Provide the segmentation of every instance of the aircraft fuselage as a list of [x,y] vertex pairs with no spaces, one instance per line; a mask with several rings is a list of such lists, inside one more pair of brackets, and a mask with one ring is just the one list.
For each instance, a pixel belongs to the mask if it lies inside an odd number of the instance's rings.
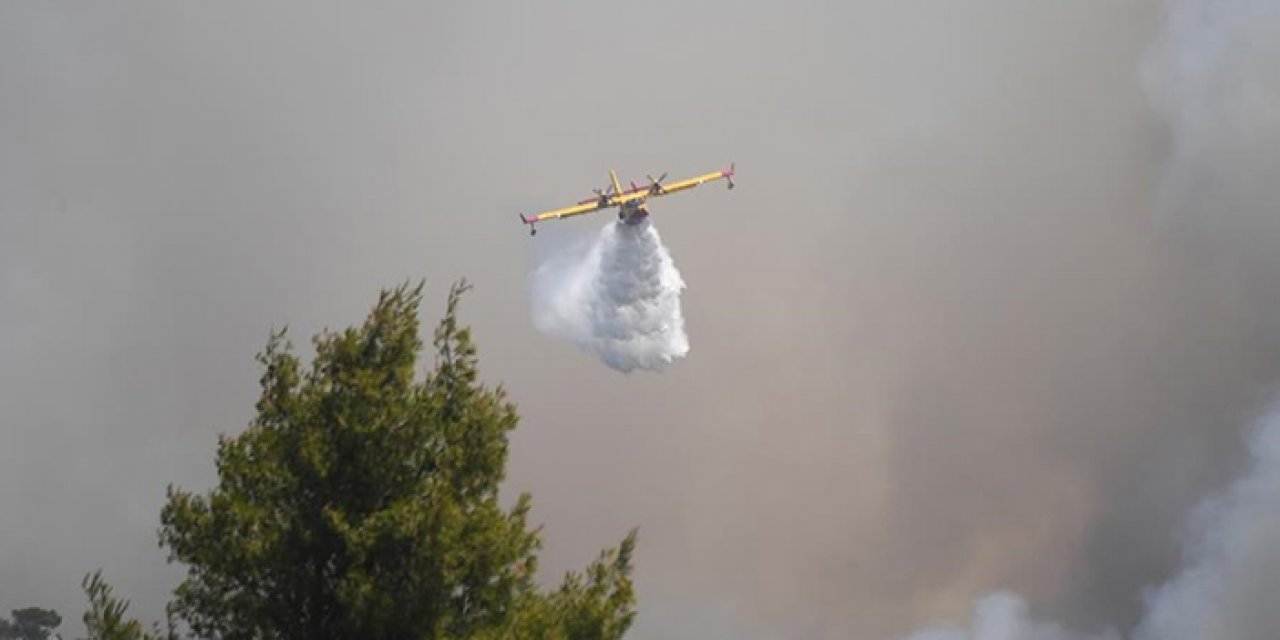
[[638,200],[625,203],[619,207],[618,217],[624,223],[630,225],[638,224],[649,216],[649,212],[643,201]]

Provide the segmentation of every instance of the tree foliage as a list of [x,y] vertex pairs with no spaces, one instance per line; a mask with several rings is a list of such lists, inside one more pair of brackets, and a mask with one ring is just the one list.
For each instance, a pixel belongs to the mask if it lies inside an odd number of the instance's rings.
[[46,640],[61,623],[61,617],[53,610],[31,607],[13,610],[9,619],[0,617],[0,640]]
[[101,570],[85,577],[81,585],[89,600],[90,607],[82,617],[88,633],[88,640],[171,640],[175,637],[171,626],[168,634],[146,632],[138,621],[126,616],[129,603],[114,596],[112,587],[101,578]]
[[256,417],[242,435],[219,438],[216,459],[218,486],[201,496],[171,487],[162,514],[161,545],[189,569],[169,609],[198,638],[487,638],[531,637],[587,640],[621,638],[635,614],[630,572],[634,530],[616,550],[607,550],[582,574],[570,573],[558,590],[545,591],[534,583],[540,538],[527,524],[531,498],[525,493],[507,510],[498,498],[507,458],[507,437],[519,420],[503,389],[482,385],[470,330],[459,326],[456,306],[467,287],[463,282],[450,290],[446,313],[433,332],[434,364],[422,380],[414,374],[423,344],[417,314],[423,286],[385,290],[362,326],[316,335],[312,364],[305,368],[282,332],[273,335],[258,359],[263,368]]

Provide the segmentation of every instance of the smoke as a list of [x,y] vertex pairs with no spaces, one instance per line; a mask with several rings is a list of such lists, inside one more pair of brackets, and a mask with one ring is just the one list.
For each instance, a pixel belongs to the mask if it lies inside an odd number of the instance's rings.
[[1134,636],[1136,640],[1257,639],[1275,638],[1280,631],[1280,610],[1274,606],[1275,594],[1280,592],[1280,506],[1280,411],[1272,412],[1251,439],[1250,448],[1254,461],[1252,470],[1222,494],[1208,500],[1193,512],[1189,524],[1187,563],[1175,578],[1149,593],[1147,614]]
[[[1280,228],[1276,215],[1280,192],[1275,179],[1280,173],[1280,4],[1266,0],[1183,0],[1172,6],[1163,35],[1151,48],[1142,68],[1145,89],[1168,131],[1168,158],[1158,188],[1159,210],[1165,221],[1209,249],[1225,282],[1258,308],[1264,343],[1280,343],[1280,289],[1276,285]],[[1230,639],[1275,638],[1280,631],[1280,611],[1273,606],[1274,595],[1280,588],[1280,520],[1280,406],[1273,406],[1249,441],[1253,468],[1224,492],[1200,505],[1188,517],[1184,563],[1175,577],[1146,595],[1146,614],[1134,634],[1135,640]]]
[[660,371],[689,351],[680,302],[680,294],[685,285],[657,231],[646,218],[636,225],[610,222],[589,242],[577,244],[543,262],[531,276],[531,305],[535,326],[546,334],[573,341],[582,348],[599,356],[606,365],[618,371],[629,372],[638,369]]
[[[0,1],[0,244],[3,248],[0,403],[7,439],[0,456],[0,603],[83,610],[79,577],[101,565],[146,619],[160,619],[176,576],[154,547],[154,519],[166,485],[208,486],[215,432],[240,430],[252,413],[255,352],[269,326],[358,320],[379,285],[426,276],[430,284],[465,276],[479,285],[467,305],[491,380],[502,382],[522,405],[507,487],[532,493],[548,533],[542,574],[553,578],[634,525],[646,532],[637,573],[637,640],[722,637],[889,638],[935,622],[967,626],[975,596],[1007,588],[1027,602],[1025,619],[1090,634],[1113,626],[1128,636],[1145,616],[1144,588],[1170,583],[1185,562],[1178,532],[1193,505],[1238,478],[1248,458],[1240,433],[1256,419],[1258,389],[1280,373],[1280,277],[1274,86],[1280,33],[1266,1],[1181,4],[1183,35],[1162,37],[1140,84],[1135,65],[1161,28],[1155,0],[1124,2],[678,2],[659,0],[654,13],[680,15],[653,38],[617,38],[581,0],[494,7],[488,3],[400,3],[298,12],[287,4],[141,2],[147,21],[105,3],[66,4]],[[759,168],[733,197],[687,196],[700,214],[662,219],[682,274],[696,290],[680,302],[699,354],[656,376],[605,375],[595,357],[538,333],[530,319],[525,244],[508,212],[560,176],[611,163],[695,172],[718,157]],[[627,69],[677,69],[710,58],[716,73],[671,73],[641,100],[584,89]],[[593,237],[555,263],[582,268],[602,219],[548,227],[533,244],[541,251],[576,226]],[[595,343],[582,290],[570,312],[587,343]],[[570,280],[543,281],[543,304]],[[630,145],[611,145],[623,122]]]
[[1171,7],[1164,32],[1150,49],[1142,67],[1144,87],[1152,105],[1166,127],[1168,149],[1157,191],[1159,217],[1165,226],[1213,257],[1213,265],[1224,285],[1236,290],[1258,310],[1267,345],[1280,344],[1280,288],[1274,275],[1280,268],[1280,219],[1275,215],[1278,192],[1274,176],[1280,175],[1280,6],[1267,0],[1182,0]]
[[[1263,0],[1185,0],[1171,4],[1163,30],[1140,65],[1144,89],[1165,130],[1165,156],[1154,186],[1157,218],[1172,238],[1206,258],[1201,265],[1210,278],[1257,318],[1250,332],[1260,347],[1280,343],[1280,292],[1275,274],[1280,272],[1280,220],[1275,213],[1280,191],[1274,178],[1280,174],[1280,4]],[[1280,406],[1273,406],[1247,440],[1253,465],[1224,490],[1203,501],[1187,514],[1178,538],[1184,552],[1170,578],[1142,591],[1142,615],[1128,636],[1135,640],[1247,640],[1273,638],[1280,632],[1280,611],[1273,604],[1280,587],[1280,474]],[[1121,637],[1112,630],[1101,636],[1085,635],[1033,619],[1024,598],[1006,591],[984,596],[974,604],[968,629],[939,627],[915,633],[908,640],[1078,640]],[[1141,532],[1157,545],[1171,534],[1159,528]],[[1268,368],[1262,379],[1274,379],[1274,368]],[[1234,430],[1236,425],[1203,425]]]
[[[1192,513],[1187,524],[1187,551],[1184,566],[1173,579],[1147,593],[1147,612],[1132,637],[1136,640],[1199,640],[1210,637],[1225,640],[1263,640],[1275,637],[1280,627],[1280,610],[1274,606],[1274,594],[1280,591],[1280,501],[1280,407],[1263,421],[1249,443],[1254,462],[1251,470],[1222,493],[1203,502]],[[916,633],[903,640],[1118,640],[1119,635],[1112,630],[1099,635],[1076,634],[1052,623],[1039,622],[1029,616],[1027,603],[1014,593],[998,592],[981,597],[975,604],[969,629],[937,628]]]
[[1020,596],[1007,592],[997,592],[982,597],[974,606],[972,622],[968,628],[940,628],[921,631],[903,640],[1118,640],[1118,636],[1113,630],[1094,636],[1088,636],[1074,633],[1055,624],[1035,620],[1029,615],[1027,603]]

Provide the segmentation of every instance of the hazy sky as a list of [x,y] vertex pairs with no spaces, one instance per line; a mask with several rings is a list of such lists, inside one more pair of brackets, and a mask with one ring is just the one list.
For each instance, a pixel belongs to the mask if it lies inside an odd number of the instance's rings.
[[[639,3],[165,3],[0,2],[0,596],[0,609],[54,605],[78,632],[81,576],[99,567],[142,616],[157,618],[181,570],[166,565],[155,535],[166,484],[208,488],[217,433],[237,433],[249,420],[258,373],[253,357],[272,328],[290,324],[299,344],[317,329],[358,323],[381,287],[427,278],[426,321],[437,317],[449,282],[464,275],[476,285],[462,312],[475,329],[486,379],[505,384],[521,409],[507,489],[533,492],[535,520],[546,524],[544,566],[549,580],[640,526],[638,638],[882,638],[966,614],[971,600],[991,588],[1015,589],[1038,611],[1077,629],[1136,622],[1143,586],[1167,579],[1178,564],[1176,529],[1188,507],[1238,474],[1244,452],[1239,434],[1265,398],[1280,352],[1268,323],[1280,316],[1269,254],[1280,235],[1275,221],[1275,135],[1216,148],[1215,160],[1264,159],[1244,186],[1168,169],[1179,148],[1143,87],[1139,62],[1163,28],[1159,1],[689,2]],[[654,219],[683,276],[690,355],[663,375],[616,373],[577,348],[534,331],[525,282],[540,253],[600,228],[607,215],[547,225],[531,240],[515,215],[572,202],[603,185],[612,166],[626,178],[711,171],[736,160],[739,188],[709,187],[653,204]],[[1215,224],[1196,214],[1214,202],[1232,204]]]

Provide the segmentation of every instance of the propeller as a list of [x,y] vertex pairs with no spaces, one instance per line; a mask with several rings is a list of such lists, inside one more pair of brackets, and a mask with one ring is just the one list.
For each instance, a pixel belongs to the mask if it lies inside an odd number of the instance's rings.
[[662,193],[662,189],[661,182],[666,178],[668,174],[667,172],[663,172],[656,180],[650,175],[646,174],[646,176],[650,182],[649,192],[652,194]]
[[603,199],[610,195],[612,195],[614,190],[611,184],[603,190],[599,189],[592,189],[593,193],[595,193],[598,197]]

